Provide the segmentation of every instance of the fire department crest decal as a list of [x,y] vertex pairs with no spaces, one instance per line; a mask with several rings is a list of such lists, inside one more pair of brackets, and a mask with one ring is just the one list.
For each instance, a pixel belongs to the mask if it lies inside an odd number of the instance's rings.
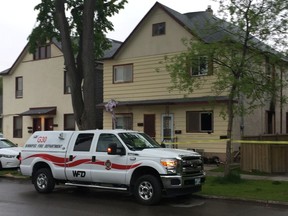
[[112,164],[110,160],[108,160],[105,162],[106,170],[110,170],[112,166]]

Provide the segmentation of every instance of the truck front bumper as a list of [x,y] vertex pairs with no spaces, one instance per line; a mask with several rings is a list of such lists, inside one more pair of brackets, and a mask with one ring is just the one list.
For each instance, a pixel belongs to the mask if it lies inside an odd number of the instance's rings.
[[201,175],[195,176],[189,176],[171,175],[162,175],[161,178],[164,189],[175,188],[188,188],[192,187],[201,186],[205,181],[205,174]]
[[165,175],[161,176],[162,183],[163,185],[163,189],[164,195],[168,196],[183,195],[191,194],[197,192],[201,191],[202,187],[202,185],[205,181],[205,174],[197,176],[185,176],[185,177],[177,175]]

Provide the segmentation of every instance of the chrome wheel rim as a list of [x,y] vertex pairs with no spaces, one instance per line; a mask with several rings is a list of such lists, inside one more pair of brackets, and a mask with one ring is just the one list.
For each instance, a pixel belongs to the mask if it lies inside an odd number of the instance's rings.
[[148,200],[152,198],[153,194],[153,187],[151,183],[146,181],[142,182],[139,186],[138,191],[140,197],[144,200]]
[[43,174],[40,174],[37,178],[37,184],[38,188],[43,189],[47,188],[48,180],[47,176],[46,175],[42,173]]

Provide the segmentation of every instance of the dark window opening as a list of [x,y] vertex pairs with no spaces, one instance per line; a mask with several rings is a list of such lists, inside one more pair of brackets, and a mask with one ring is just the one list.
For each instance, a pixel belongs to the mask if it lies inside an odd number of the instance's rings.
[[33,59],[36,60],[42,59],[51,58],[51,45],[49,44],[50,45],[41,46],[37,48],[33,56]]
[[16,116],[14,117],[13,118],[13,137],[16,138],[22,138],[22,133],[23,129],[22,118],[21,116]]
[[64,114],[64,130],[75,130],[75,121],[74,114]]
[[16,81],[15,79],[16,85],[15,94],[16,98],[22,98],[23,96],[23,77],[16,77]]
[[211,112],[190,111],[187,111],[186,114],[186,132],[195,133],[200,132],[198,133],[205,132],[212,132],[213,130],[213,113]]
[[166,23],[164,22],[160,23],[157,23],[152,25],[152,36],[154,36],[165,35],[166,31]]

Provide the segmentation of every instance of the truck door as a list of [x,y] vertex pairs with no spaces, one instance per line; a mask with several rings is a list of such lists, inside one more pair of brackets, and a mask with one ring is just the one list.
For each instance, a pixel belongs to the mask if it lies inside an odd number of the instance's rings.
[[108,146],[112,143],[116,143],[118,148],[124,148],[122,144],[117,137],[113,134],[103,133],[99,135],[97,143],[96,151],[95,152],[96,160],[92,167],[91,172],[93,182],[98,182],[116,184],[124,184],[125,182],[126,174],[128,170],[127,161],[127,155],[108,155],[107,150]]
[[94,133],[79,133],[74,136],[73,136],[70,142],[75,144],[70,145],[66,155],[66,159],[67,161],[65,171],[66,177],[68,180],[75,181],[91,181],[91,174],[90,169],[91,171],[92,154],[91,152],[94,135]]

